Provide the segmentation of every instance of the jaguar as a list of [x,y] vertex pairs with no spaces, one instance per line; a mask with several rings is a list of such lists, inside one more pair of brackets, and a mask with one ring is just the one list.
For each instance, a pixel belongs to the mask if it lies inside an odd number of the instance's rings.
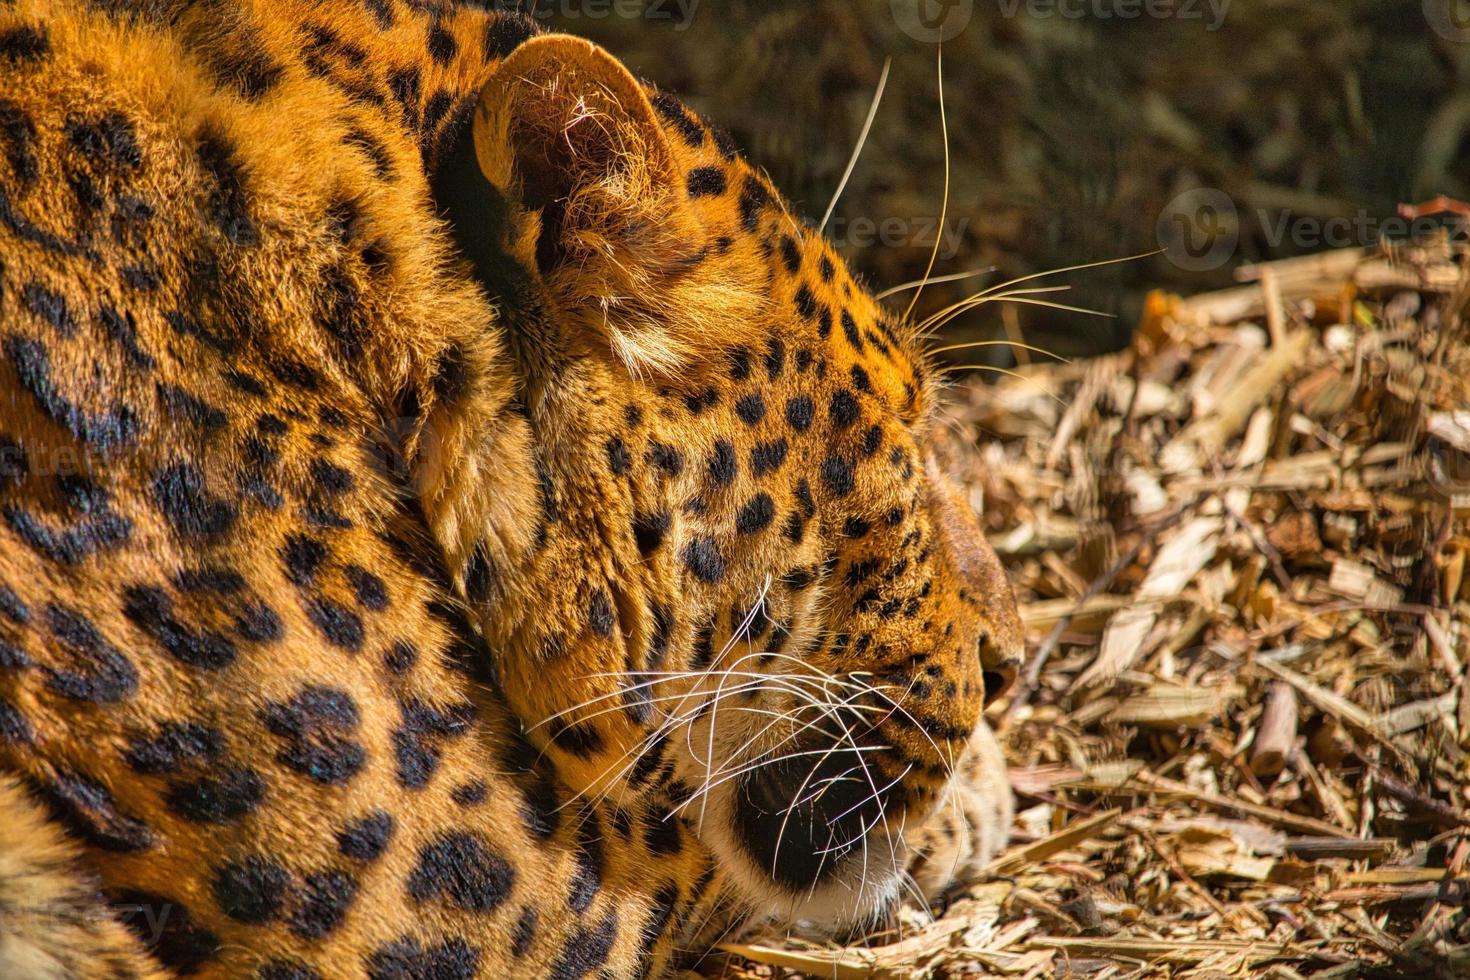
[[940,430],[940,378],[918,325],[880,302],[721,130],[587,40],[544,31],[524,13],[434,0],[10,0],[0,4],[0,806],[0,973],[20,977],[248,976],[265,979],[655,976],[733,930],[790,922],[833,932],[873,920],[908,885],[933,893],[1002,845],[1012,803],[1002,761],[981,713],[1013,680],[1024,643],[1011,589],[948,465]]

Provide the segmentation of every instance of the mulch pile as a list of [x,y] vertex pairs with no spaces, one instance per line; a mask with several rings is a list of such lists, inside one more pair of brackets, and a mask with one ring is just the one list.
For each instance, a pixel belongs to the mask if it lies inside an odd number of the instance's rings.
[[1028,365],[997,382],[961,386],[953,413],[956,445],[968,446],[969,480],[1016,587],[1031,637],[1029,674],[994,714],[1020,801],[1013,846],[995,862],[993,879],[959,891],[942,908],[904,910],[892,930],[846,950],[770,942],[707,958],[699,969],[707,977],[1273,978],[1470,977],[1470,347],[1470,260],[1447,239],[1407,247],[1339,252],[1242,269],[1238,288],[1186,299],[1155,292],[1130,348],[1092,361]]

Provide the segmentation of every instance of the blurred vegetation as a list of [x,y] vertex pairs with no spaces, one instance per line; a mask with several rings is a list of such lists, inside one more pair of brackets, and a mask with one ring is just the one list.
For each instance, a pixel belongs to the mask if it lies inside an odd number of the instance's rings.
[[[927,289],[922,306],[929,311],[1001,278],[1158,249],[1158,224],[1177,195],[1192,188],[1219,188],[1236,203],[1238,244],[1222,268],[1188,272],[1163,256],[1061,277],[1076,288],[1062,299],[1117,315],[1115,321],[1018,308],[1025,338],[1069,353],[1108,350],[1125,343],[1146,288],[1161,286],[1187,291],[1228,285],[1234,264],[1367,241],[1398,204],[1443,193],[1469,198],[1470,43],[1455,43],[1430,29],[1425,6],[1461,0],[1233,0],[1214,31],[1210,0],[1174,0],[1170,18],[1044,15],[1052,0],[976,0],[969,25],[943,48],[952,174],[949,232],[960,239],[936,273],[995,265],[992,277]],[[916,239],[938,219],[945,175],[934,45],[906,36],[892,13],[896,0],[699,0],[686,20],[673,0],[539,0],[545,24],[598,40],[645,77],[675,92],[727,129],[808,217],[820,220],[849,158],[887,56],[893,59],[892,77],[873,132],[830,226],[839,233],[893,218]],[[843,249],[855,268],[880,288],[922,276],[933,244],[890,237],[887,245],[847,242]],[[953,326],[955,336],[1000,334],[1001,310],[990,304]],[[1332,243],[1312,236],[1328,218],[1349,219]],[[1115,11],[1132,0],[1084,0]]]

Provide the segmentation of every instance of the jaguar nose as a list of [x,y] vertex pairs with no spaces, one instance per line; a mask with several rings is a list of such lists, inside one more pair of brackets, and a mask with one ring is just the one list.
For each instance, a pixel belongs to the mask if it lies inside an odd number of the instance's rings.
[[1015,667],[1008,667],[1001,670],[985,670],[982,675],[985,691],[985,705],[988,707],[1008,692],[1014,685],[1018,673]]
[[984,703],[988,707],[1007,693],[1014,685],[1018,677],[1021,658],[1020,652],[1003,649],[993,638],[989,630],[981,632],[978,654],[982,665],[982,679],[984,687]]
[[809,891],[839,869],[848,855],[861,852],[863,839],[882,819],[889,793],[876,792],[857,751],[834,745],[819,754],[814,764],[812,749],[792,753],[757,769],[742,781],[735,820],[736,830],[756,865],[791,892]]

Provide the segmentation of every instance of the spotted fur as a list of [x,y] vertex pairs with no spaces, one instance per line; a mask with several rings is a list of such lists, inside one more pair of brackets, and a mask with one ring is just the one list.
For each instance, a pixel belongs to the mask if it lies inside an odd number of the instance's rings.
[[[82,943],[59,925],[54,941],[0,923],[10,948],[50,949],[58,976],[198,975],[282,978],[653,975],[722,929],[772,916],[846,925],[875,913],[895,892],[914,830],[942,810],[985,703],[1014,673],[1021,637],[1005,576],[929,446],[936,389],[919,339],[876,302],[719,131],[585,41],[541,33],[524,17],[431,2],[97,3],[15,0],[0,11],[0,763],[9,774],[0,811],[33,825],[38,844],[0,852],[0,904],[6,865],[45,867],[67,903],[98,882],[113,913],[78,927],[98,952],[85,966],[65,965]],[[992,765],[971,787],[999,815],[1010,795]],[[967,851],[992,851],[998,816]]]

